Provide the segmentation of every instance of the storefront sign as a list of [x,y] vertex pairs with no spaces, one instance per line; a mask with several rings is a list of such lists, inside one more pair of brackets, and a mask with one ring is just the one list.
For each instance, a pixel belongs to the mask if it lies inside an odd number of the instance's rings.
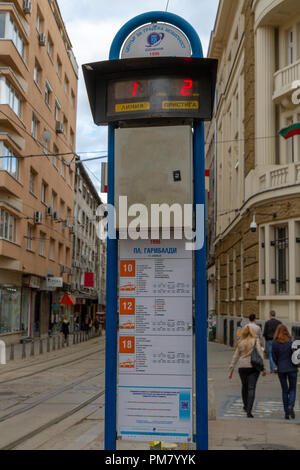
[[84,283],[84,287],[88,287],[93,288],[94,286],[94,273],[89,272],[85,272]]
[[121,58],[150,57],[168,56],[177,57],[191,57],[191,47],[189,42],[185,35],[177,28],[169,24],[159,23],[153,23],[148,25],[145,25],[135,31],[129,36],[122,49]]
[[63,286],[63,278],[52,277],[48,277],[46,281],[47,288],[51,289],[58,288],[64,287]]
[[189,442],[192,438],[193,336],[192,323],[193,294],[192,281],[192,251],[185,251],[185,241],[160,241],[153,244],[150,240],[144,241],[120,241],[120,278],[119,335],[118,434],[122,439],[147,441],[156,440],[164,440],[178,442]]
[[40,287],[40,278],[36,276],[30,276],[29,286],[30,288],[39,289]]

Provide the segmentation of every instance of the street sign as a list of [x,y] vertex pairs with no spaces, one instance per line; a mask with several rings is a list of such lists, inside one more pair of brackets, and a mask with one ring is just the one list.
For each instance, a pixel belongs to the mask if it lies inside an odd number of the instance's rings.
[[120,271],[119,283],[120,287],[118,381],[118,435],[125,440],[163,440],[179,442],[191,442],[193,437],[192,414],[193,363],[193,331],[192,327],[193,287],[192,276],[193,266],[192,251],[185,251],[185,242],[181,240],[160,241],[154,245],[151,240],[142,241],[122,240],[120,244]]
[[121,59],[141,57],[157,57],[161,56],[176,57],[191,57],[191,45],[187,38],[182,32],[181,30],[169,24],[163,23],[151,23],[153,24],[144,25],[133,32],[126,41],[122,49],[121,55]]
[[63,278],[53,277],[47,277],[46,280],[46,284],[47,288],[52,289],[56,288],[60,288],[63,287]]

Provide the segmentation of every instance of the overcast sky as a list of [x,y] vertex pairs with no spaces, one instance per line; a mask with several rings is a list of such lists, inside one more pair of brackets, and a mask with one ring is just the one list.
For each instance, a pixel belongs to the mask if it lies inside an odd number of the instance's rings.
[[[168,0],[79,0],[58,0],[59,5],[73,48],[80,70],[78,97],[77,135],[77,151],[83,159],[88,157],[81,152],[95,152],[101,151],[104,156],[107,151],[107,128],[95,126],[92,119],[81,69],[82,63],[95,62],[108,59],[109,50],[114,37],[122,26],[129,20],[137,15],[150,11],[165,11]],[[204,53],[206,55],[211,32],[214,26],[219,0],[169,0],[168,11],[184,18],[196,29],[202,42]],[[87,164],[86,168],[91,170],[95,174],[95,178],[90,174],[97,189],[99,189],[100,171],[100,159]]]

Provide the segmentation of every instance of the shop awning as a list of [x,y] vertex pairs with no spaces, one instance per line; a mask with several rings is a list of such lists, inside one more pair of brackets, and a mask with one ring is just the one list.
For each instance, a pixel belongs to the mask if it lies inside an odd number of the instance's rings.
[[74,306],[76,303],[74,297],[69,294],[64,294],[60,302],[59,301],[59,305],[69,305]]

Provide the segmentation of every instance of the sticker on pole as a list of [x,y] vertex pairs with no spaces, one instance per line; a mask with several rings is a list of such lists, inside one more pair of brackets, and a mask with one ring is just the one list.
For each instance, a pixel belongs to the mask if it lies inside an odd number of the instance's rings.
[[154,23],[152,24],[144,25],[135,31],[129,36],[124,44],[121,54],[121,59],[144,57],[161,57],[165,56],[176,57],[190,57],[192,54],[190,42],[181,30],[169,24],[161,23]]

